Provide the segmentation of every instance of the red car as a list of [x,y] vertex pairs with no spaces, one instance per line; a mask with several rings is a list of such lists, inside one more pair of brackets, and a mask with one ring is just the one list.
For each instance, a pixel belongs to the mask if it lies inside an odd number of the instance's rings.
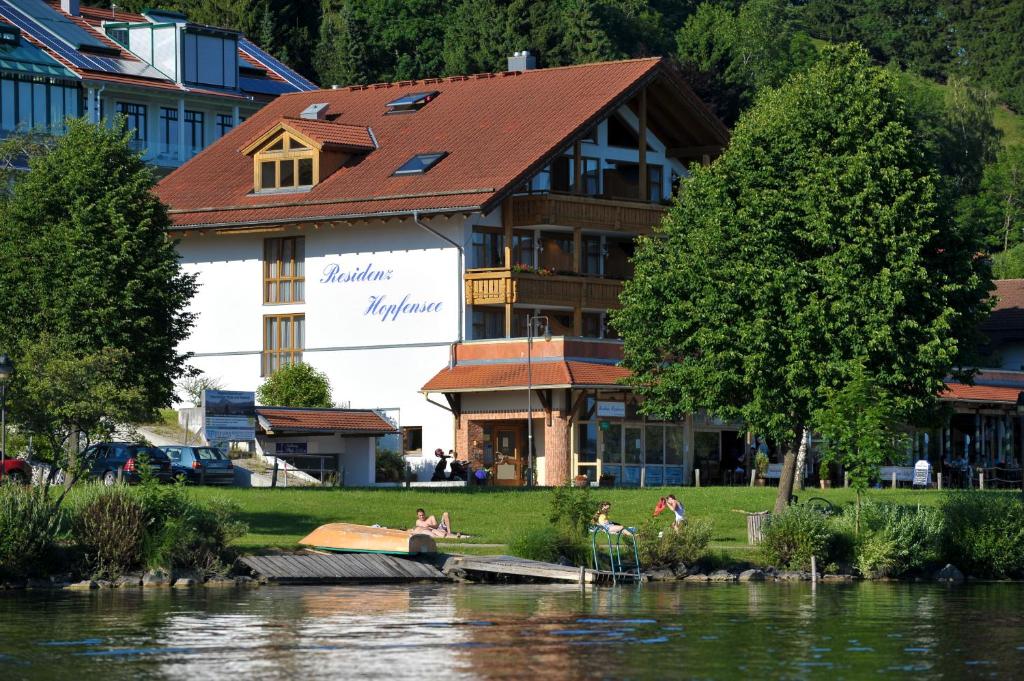
[[22,484],[29,484],[32,478],[32,468],[26,461],[15,458],[5,458],[2,467],[0,467],[0,482],[7,481]]

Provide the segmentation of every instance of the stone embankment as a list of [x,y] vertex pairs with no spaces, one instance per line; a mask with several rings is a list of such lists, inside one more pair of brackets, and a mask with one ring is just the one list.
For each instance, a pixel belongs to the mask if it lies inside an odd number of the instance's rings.
[[[699,566],[687,566],[682,564],[672,567],[658,567],[646,571],[645,576],[650,581],[670,581],[726,583],[731,582],[763,582],[767,581],[782,582],[811,581],[813,576],[809,571],[781,570],[772,567],[764,568],[736,568],[709,570],[705,571]],[[960,584],[967,580],[960,570],[950,563],[932,575],[932,581],[949,584]],[[816,579],[822,582],[851,582],[858,578],[851,574],[823,574],[819,572]],[[915,581],[930,581],[919,577]]]

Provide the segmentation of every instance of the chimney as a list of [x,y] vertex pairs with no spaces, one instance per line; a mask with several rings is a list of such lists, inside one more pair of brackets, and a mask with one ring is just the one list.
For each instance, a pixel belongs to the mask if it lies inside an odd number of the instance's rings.
[[525,50],[520,52],[518,51],[508,58],[508,71],[524,71],[531,70],[536,68],[536,57]]
[[62,11],[71,16],[80,16],[80,5],[79,0],[61,0],[61,7]]
[[327,103],[317,103],[307,106],[300,114],[300,118],[310,120],[322,120],[325,118],[328,105]]

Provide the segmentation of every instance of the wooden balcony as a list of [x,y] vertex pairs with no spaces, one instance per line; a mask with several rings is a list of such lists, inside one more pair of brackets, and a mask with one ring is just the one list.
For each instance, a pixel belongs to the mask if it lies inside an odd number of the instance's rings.
[[467,271],[464,278],[466,303],[470,305],[499,305],[520,303],[542,307],[552,306],[597,309],[617,308],[623,283],[617,280],[586,276],[545,275],[523,272],[515,272],[505,269],[478,269]]
[[512,227],[523,227],[550,225],[599,230],[613,230],[633,234],[647,234],[660,222],[667,208],[661,205],[637,201],[614,200],[569,194],[548,193],[550,194],[521,195],[513,197],[511,203]]

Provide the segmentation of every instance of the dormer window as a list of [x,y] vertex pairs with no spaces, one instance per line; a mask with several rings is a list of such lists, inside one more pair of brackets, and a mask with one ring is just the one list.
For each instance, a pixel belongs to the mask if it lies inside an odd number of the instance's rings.
[[328,121],[297,118],[285,118],[247,145],[242,152],[253,157],[254,193],[296,192],[311,189],[345,164],[355,154],[367,153],[376,147],[372,132],[367,128]]
[[288,134],[283,133],[263,150],[255,154],[255,164],[258,171],[258,187],[260,191],[308,189],[314,185],[315,169],[316,160],[313,149]]

